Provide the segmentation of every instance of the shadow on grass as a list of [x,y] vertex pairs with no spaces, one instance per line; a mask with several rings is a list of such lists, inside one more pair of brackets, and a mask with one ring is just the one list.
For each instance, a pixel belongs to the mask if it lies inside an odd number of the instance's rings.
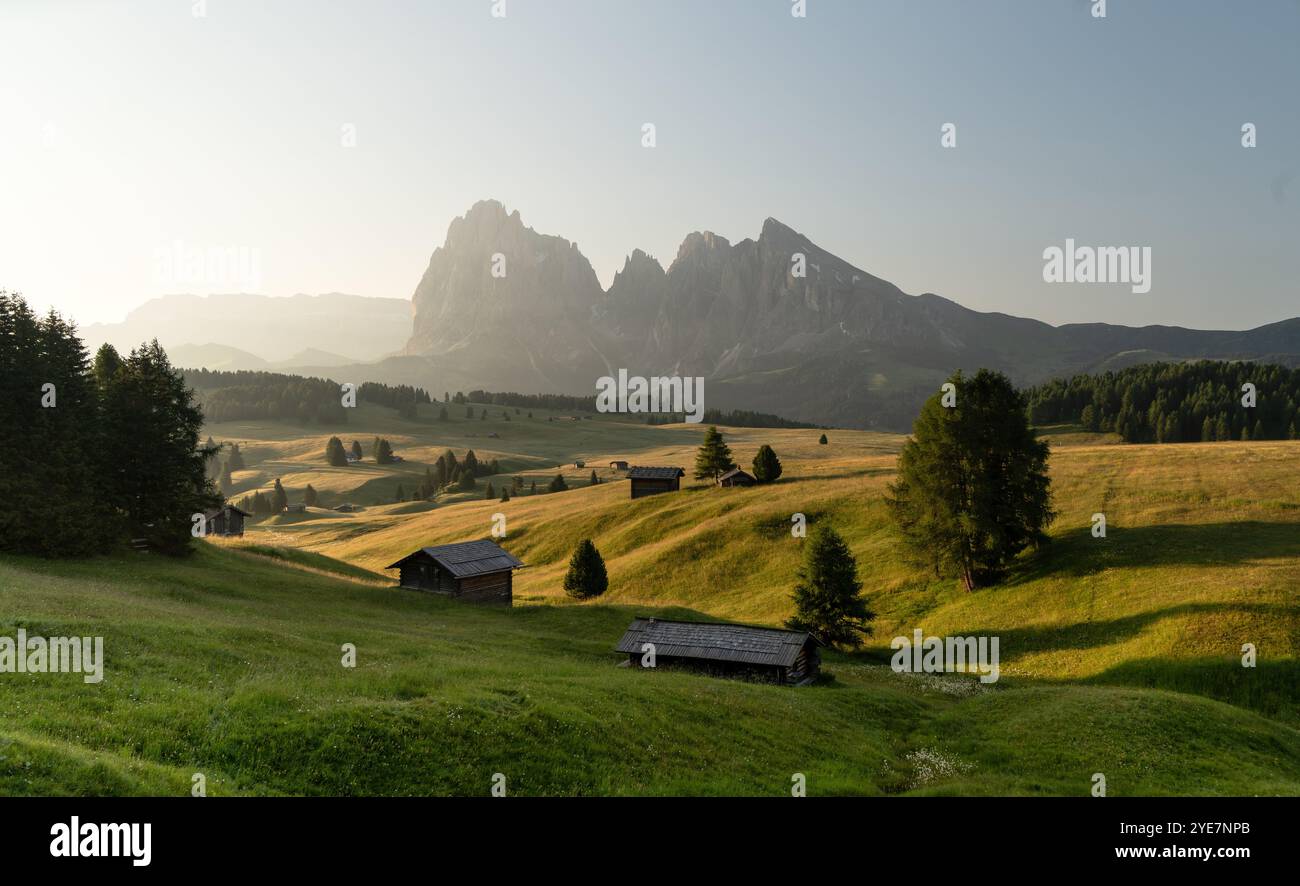
[[1144,659],[1128,661],[1083,682],[1091,684],[1160,689],[1204,696],[1252,710],[1300,728],[1300,661],[1260,659],[1254,668],[1243,667],[1239,658],[1211,659],[1203,658],[1186,660]]
[[1110,524],[1106,538],[1094,538],[1088,525],[1057,536],[1015,571],[1003,586],[1012,586],[1056,575],[1076,577],[1093,575],[1108,569],[1186,565],[1201,566],[1226,566],[1276,558],[1300,557],[1300,522],[1239,521],[1204,524],[1171,524],[1131,528]]

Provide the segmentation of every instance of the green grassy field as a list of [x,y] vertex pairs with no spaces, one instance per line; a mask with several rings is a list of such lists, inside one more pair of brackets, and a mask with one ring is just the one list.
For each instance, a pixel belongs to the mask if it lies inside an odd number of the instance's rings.
[[[355,421],[357,440],[387,435],[407,461],[392,468],[323,466],[324,436],[278,425],[213,426],[217,440],[241,440],[249,468],[238,477],[243,492],[282,477],[292,502],[306,483],[365,510],[268,519],[239,541],[209,541],[185,561],[131,553],[74,563],[0,557],[0,634],[104,635],[107,663],[104,683],[88,687],[75,675],[0,675],[0,793],[188,793],[192,773],[205,773],[211,794],[486,794],[497,771],[515,794],[788,794],[794,772],[807,776],[809,794],[1089,794],[1093,772],[1105,773],[1109,794],[1300,794],[1300,445],[1284,442],[1138,447],[1050,428],[1058,518],[1050,547],[1024,561],[1004,585],[970,594],[903,566],[880,502],[901,438],[835,430],[823,447],[816,431],[729,429],[727,436],[742,465],[764,441],[781,455],[788,475],[772,487],[727,490],[699,487],[631,503],[621,480],[559,493],[488,502],[460,496],[433,504],[383,504],[444,448],[474,451],[544,485],[562,463],[571,484],[612,460],[689,466],[700,428],[590,420],[404,422],[377,408]],[[795,690],[670,671],[620,669],[612,649],[634,612],[776,624],[786,616],[801,544],[788,530],[795,512],[834,524],[850,543],[877,618],[875,635],[862,654],[827,654],[824,684]],[[487,537],[495,512],[508,516],[506,547],[529,565],[517,574],[514,610],[488,610],[392,588],[382,566],[423,545]],[[986,687],[972,677],[894,674],[887,666],[888,640],[917,628],[927,633],[1000,636],[1002,681]],[[565,562],[578,538],[593,537],[609,565],[611,591],[598,602],[575,604],[559,591]],[[1259,649],[1259,668],[1240,667],[1243,642]],[[1088,533],[1093,512],[1107,514],[1108,538]],[[344,642],[357,646],[357,668],[340,665]]]

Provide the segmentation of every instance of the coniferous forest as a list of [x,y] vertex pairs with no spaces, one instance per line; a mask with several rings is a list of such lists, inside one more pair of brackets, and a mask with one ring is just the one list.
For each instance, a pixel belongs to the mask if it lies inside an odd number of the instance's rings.
[[1270,364],[1201,361],[1189,363],[1160,363],[1135,366],[1119,371],[1052,381],[1028,391],[1030,415],[1034,424],[1077,423],[1092,431],[1117,433],[1128,443],[1159,443],[1297,439],[1300,426],[1300,370]]
[[6,470],[0,473],[0,549],[52,557],[86,555],[141,540],[153,549],[174,554],[185,550],[191,538],[192,515],[219,505],[220,501],[206,475],[207,453],[198,439],[203,417],[189,388],[157,342],[142,345],[124,356],[105,344],[91,361],[74,327],[53,311],[38,319],[20,296],[0,291],[0,445],[6,453]]

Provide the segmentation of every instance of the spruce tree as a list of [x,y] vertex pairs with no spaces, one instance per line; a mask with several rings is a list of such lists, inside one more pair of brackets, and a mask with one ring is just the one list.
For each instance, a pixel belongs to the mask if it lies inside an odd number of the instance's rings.
[[354,440],[351,445],[351,455],[358,461],[362,460],[363,456],[362,447],[358,441]]
[[282,513],[287,509],[288,503],[288,498],[279,478],[274,481],[274,486],[271,499],[271,508],[273,513],[277,514]]
[[828,441],[827,436],[823,433],[820,437],[818,441],[820,445],[827,445]]
[[782,465],[772,448],[765,443],[760,448],[754,458],[752,464],[753,474],[756,480],[761,483],[769,483],[774,481],[782,475]]
[[319,497],[317,492],[311,484],[308,484],[304,492],[304,504],[309,507],[317,507],[319,504]]
[[500,500],[502,502],[506,502],[510,501],[511,494],[509,488],[503,486],[502,490],[502,494]]
[[858,579],[856,561],[842,537],[828,526],[816,526],[808,540],[803,567],[798,571],[798,580],[792,596],[796,614],[786,622],[788,628],[812,633],[826,644],[856,647],[861,644],[862,637],[870,633],[870,623],[874,617],[861,593],[862,584]]
[[331,437],[327,443],[326,452],[326,457],[327,463],[333,466],[347,466],[347,455],[342,443],[338,437]]
[[1050,501],[1050,481],[1047,474],[1048,444],[1037,439],[1028,422],[1026,398],[1001,374],[983,369],[967,381],[959,371],[948,380],[956,386],[956,407],[943,407],[940,392],[927,400],[899,457],[897,481],[890,486],[886,501],[910,559],[942,575],[959,575],[968,591],[997,581],[1020,551],[1046,541],[1045,529],[1054,517]]
[[484,496],[485,500],[493,500],[496,496],[493,484],[489,481],[486,486]]
[[608,579],[605,564],[598,550],[590,539],[583,539],[573,552],[563,584],[564,590],[572,597],[579,599],[590,599],[601,595],[608,589]]
[[710,426],[706,432],[704,440],[697,452],[694,475],[695,479],[705,479],[716,480],[719,476],[735,467],[730,450],[724,441],[722,435],[715,426]]
[[598,485],[599,481],[595,470],[593,469],[591,472],[589,480],[589,485],[593,486]]
[[548,487],[550,492],[559,492],[566,491],[568,488],[562,475],[557,473],[555,477],[550,483]]

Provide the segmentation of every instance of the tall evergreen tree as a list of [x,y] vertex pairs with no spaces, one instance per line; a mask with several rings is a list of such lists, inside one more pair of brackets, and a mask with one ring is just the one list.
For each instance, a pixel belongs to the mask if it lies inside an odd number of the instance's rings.
[[694,478],[716,480],[719,476],[735,467],[730,450],[716,426],[709,426],[704,439],[696,454]]
[[317,507],[319,504],[319,494],[309,482],[304,491],[303,503],[308,507]]
[[910,558],[942,575],[958,575],[968,590],[997,581],[1018,552],[1047,540],[1044,530],[1054,516],[1050,503],[1050,483],[1047,473],[1048,443],[1038,440],[1028,423],[1025,397],[1001,374],[982,369],[968,381],[959,371],[948,380],[957,386],[956,407],[944,407],[938,392],[926,402],[900,455],[897,481],[890,486],[886,501]]
[[752,462],[753,475],[758,482],[763,483],[773,482],[782,475],[782,465],[772,448],[765,443],[759,449]]
[[347,466],[347,454],[339,437],[332,437],[327,441],[326,454],[326,459],[329,465],[342,467]]
[[104,425],[108,441],[105,453],[114,469],[106,474],[105,494],[120,510],[130,536],[146,538],[158,551],[180,553],[189,548],[192,515],[219,506],[220,498],[204,474],[205,453],[198,440],[204,418],[181,374],[172,368],[164,350],[155,340],[131,352],[105,392],[103,407]]
[[282,513],[287,509],[288,503],[287,494],[284,489],[279,478],[274,481],[274,486],[271,498],[271,504],[272,512],[276,514]]
[[587,599],[601,596],[608,589],[608,577],[604,561],[591,539],[582,539],[572,554],[563,584],[565,591],[572,597],[579,599]]
[[862,584],[858,579],[856,561],[842,537],[828,526],[816,526],[808,540],[803,567],[798,571],[798,581],[792,594],[796,612],[786,625],[792,629],[811,632],[827,644],[855,647],[860,646],[862,637],[870,633],[870,622],[875,618],[861,593]]

